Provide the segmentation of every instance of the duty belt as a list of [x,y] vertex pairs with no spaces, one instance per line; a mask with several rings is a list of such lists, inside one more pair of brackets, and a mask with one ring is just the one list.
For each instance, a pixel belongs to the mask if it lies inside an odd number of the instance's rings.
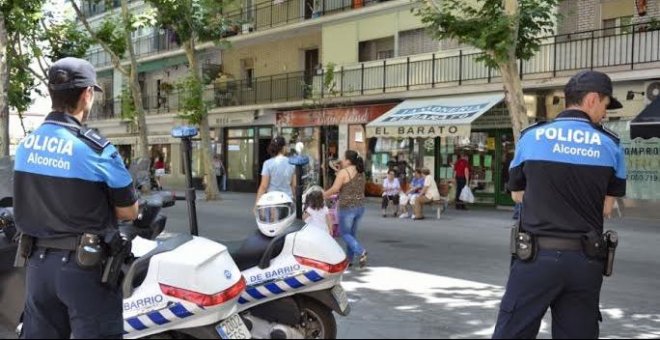
[[572,251],[581,251],[584,249],[581,239],[572,239],[549,237],[538,237],[537,240],[539,249],[547,250]]
[[60,250],[76,251],[80,242],[80,236],[66,236],[62,237],[50,239],[42,239],[44,238],[35,239],[35,247],[40,248]]

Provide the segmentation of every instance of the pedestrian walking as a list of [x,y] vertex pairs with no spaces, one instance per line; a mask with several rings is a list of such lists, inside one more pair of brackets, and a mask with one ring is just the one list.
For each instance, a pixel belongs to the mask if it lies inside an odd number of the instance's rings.
[[218,188],[221,191],[226,191],[226,170],[222,161],[219,155],[215,155],[214,158],[214,170],[217,182]]
[[345,158],[342,162],[342,169],[338,174],[334,184],[331,188],[324,193],[324,199],[330,199],[334,194],[339,194],[339,211],[338,213],[339,223],[343,239],[347,245],[347,252],[348,258],[351,264],[353,263],[355,256],[359,256],[359,266],[364,267],[367,263],[367,252],[357,238],[357,234],[359,223],[365,212],[365,192],[366,182],[364,161],[355,150],[347,150],[345,154]]
[[467,210],[465,203],[460,198],[461,193],[465,187],[469,182],[470,174],[468,157],[467,153],[463,152],[457,161],[454,165],[454,176],[456,184],[456,194],[455,205],[457,210]]
[[608,246],[603,237],[604,215],[609,215],[615,197],[625,196],[626,187],[626,173],[624,156],[617,136],[600,125],[608,110],[623,107],[612,95],[612,82],[606,74],[592,71],[583,71],[571,78],[565,88],[566,108],[553,122],[537,124],[523,131],[510,169],[509,188],[515,201],[522,204],[521,222],[512,247],[515,251],[505,295],[502,300],[493,338],[535,338],[547,309],[552,309],[552,334],[554,338],[575,339],[599,338],[599,301]]
[[103,266],[111,262],[101,250],[110,247],[103,242],[119,235],[116,220],[135,220],[138,215],[137,199],[132,179],[116,148],[96,132],[82,126],[94,103],[94,93],[102,89],[97,85],[94,67],[87,61],[75,58],[63,58],[49,68],[48,85],[53,110],[38,129],[24,139],[16,151],[14,193],[15,220],[18,230],[23,234],[19,248],[20,258],[27,262],[27,286],[22,339],[82,339],[121,338],[124,331],[122,295],[117,283],[102,283]]
[[162,190],[162,186],[161,179],[165,174],[165,164],[163,158],[164,157],[158,157],[155,163],[154,162],[154,167],[155,171],[154,172],[157,188],[158,190]]
[[294,199],[293,194],[296,190],[295,166],[290,164],[286,152],[285,148],[287,144],[285,139],[280,136],[276,136],[271,142],[267,150],[272,157],[264,163],[261,175],[261,182],[257,193],[257,197],[255,202],[255,206],[263,194],[275,191],[282,192]]

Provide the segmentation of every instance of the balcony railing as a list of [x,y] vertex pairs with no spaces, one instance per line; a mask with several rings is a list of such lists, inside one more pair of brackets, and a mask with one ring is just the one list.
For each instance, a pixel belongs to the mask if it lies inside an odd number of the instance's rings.
[[275,0],[263,2],[249,7],[242,7],[241,9],[227,12],[226,17],[232,21],[241,24],[239,28],[241,33],[246,33],[274,28],[335,13],[347,11],[364,7],[376,3],[384,2],[390,0],[325,0],[315,1],[316,6],[311,6],[307,0]]
[[[435,54],[389,59],[335,68],[334,87],[331,94],[322,84],[328,70],[319,70],[315,75],[301,72],[249,79],[228,81],[205,88],[205,100],[211,108],[296,101],[315,98],[346,97],[424,89],[445,86],[498,82],[500,75],[498,71],[487,67],[477,60],[483,53],[465,53],[461,50],[452,55],[439,56]],[[584,69],[632,70],[636,67],[660,61],[660,30],[650,30],[647,26],[635,25],[631,31],[616,35],[606,35],[605,29],[551,37],[545,40],[538,53],[529,60],[518,63],[521,78],[549,79],[558,75]],[[145,108],[150,113],[179,112],[180,95],[176,92],[160,97],[145,97]]]
[[[169,30],[163,30],[155,34],[153,34],[138,38],[134,40],[133,44],[136,57],[141,58],[169,51],[177,50],[181,47],[176,41],[175,33]],[[96,67],[103,67],[112,65],[112,61],[109,54],[102,49],[95,49],[87,53],[86,59]]]
[[[320,1],[317,8],[305,8],[307,0],[286,0],[280,1],[274,0],[229,12],[225,15],[232,25],[225,35],[226,37],[271,29],[323,16],[355,9],[390,0],[360,0],[361,5],[356,5],[357,1],[351,0],[324,0]],[[175,41],[173,33],[165,31],[158,34],[153,34],[138,39],[134,42],[136,56],[140,58],[181,48]],[[87,58],[95,67],[105,67],[112,64],[111,57],[101,49],[97,48],[88,53]]]

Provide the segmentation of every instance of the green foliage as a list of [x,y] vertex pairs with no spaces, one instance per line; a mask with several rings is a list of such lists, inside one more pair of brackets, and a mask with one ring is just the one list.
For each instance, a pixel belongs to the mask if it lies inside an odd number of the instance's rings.
[[121,105],[121,116],[122,120],[129,121],[136,124],[137,112],[133,97],[129,87],[123,85],[121,93],[119,97]]
[[[416,15],[420,16],[423,23],[428,27],[428,31],[437,39],[454,39],[461,43],[472,45],[486,52],[481,58],[488,66],[493,67],[505,62],[508,58],[509,47],[514,46],[516,58],[527,60],[534,56],[540,48],[540,38],[554,34],[554,10],[559,0],[518,0],[520,8],[518,17],[512,18],[506,16],[504,11],[503,0],[476,0],[472,1],[456,0],[429,1],[422,1],[422,5],[414,10]],[[512,30],[514,25],[513,20],[519,20],[518,33],[515,37]]]
[[158,14],[156,18],[160,27],[172,29],[177,35],[179,43],[189,41],[193,38],[200,42],[217,41],[222,39],[231,29],[235,24],[223,15],[223,10],[231,1],[203,0],[145,0],[155,8]]
[[12,50],[8,59],[9,65],[9,71],[10,85],[7,92],[9,106],[20,112],[26,112],[32,103],[32,91],[36,89],[36,82],[34,76],[29,72],[30,56],[17,54]]
[[207,106],[203,99],[204,89],[202,82],[197,79],[194,75],[189,75],[179,81],[176,86],[179,94],[179,109],[180,113],[179,116],[183,119],[187,120],[189,123],[199,125],[205,117],[208,111]]
[[95,33],[98,39],[108,45],[112,51],[114,53],[121,58],[123,58],[126,52],[127,47],[126,44],[126,36],[131,36],[114,20],[109,18],[103,21],[101,25]]
[[67,57],[71,57],[84,58],[92,43],[91,37],[83,31],[80,30],[78,24],[73,21],[67,21],[63,23],[52,25],[49,28],[45,33],[50,44],[51,51],[48,56],[52,61]]

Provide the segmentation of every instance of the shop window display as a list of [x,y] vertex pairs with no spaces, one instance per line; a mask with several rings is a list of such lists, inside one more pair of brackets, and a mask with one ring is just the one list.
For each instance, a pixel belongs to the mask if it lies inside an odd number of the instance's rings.
[[439,176],[442,181],[451,181],[454,177],[454,173],[453,166],[459,158],[461,154],[467,154],[470,166],[470,185],[476,197],[477,203],[494,203],[494,195],[496,191],[496,180],[495,176],[499,173],[495,168],[502,162],[498,162],[496,158],[496,138],[485,132],[473,132],[469,139],[465,138],[448,138],[442,139],[440,147],[441,166],[439,170]]

